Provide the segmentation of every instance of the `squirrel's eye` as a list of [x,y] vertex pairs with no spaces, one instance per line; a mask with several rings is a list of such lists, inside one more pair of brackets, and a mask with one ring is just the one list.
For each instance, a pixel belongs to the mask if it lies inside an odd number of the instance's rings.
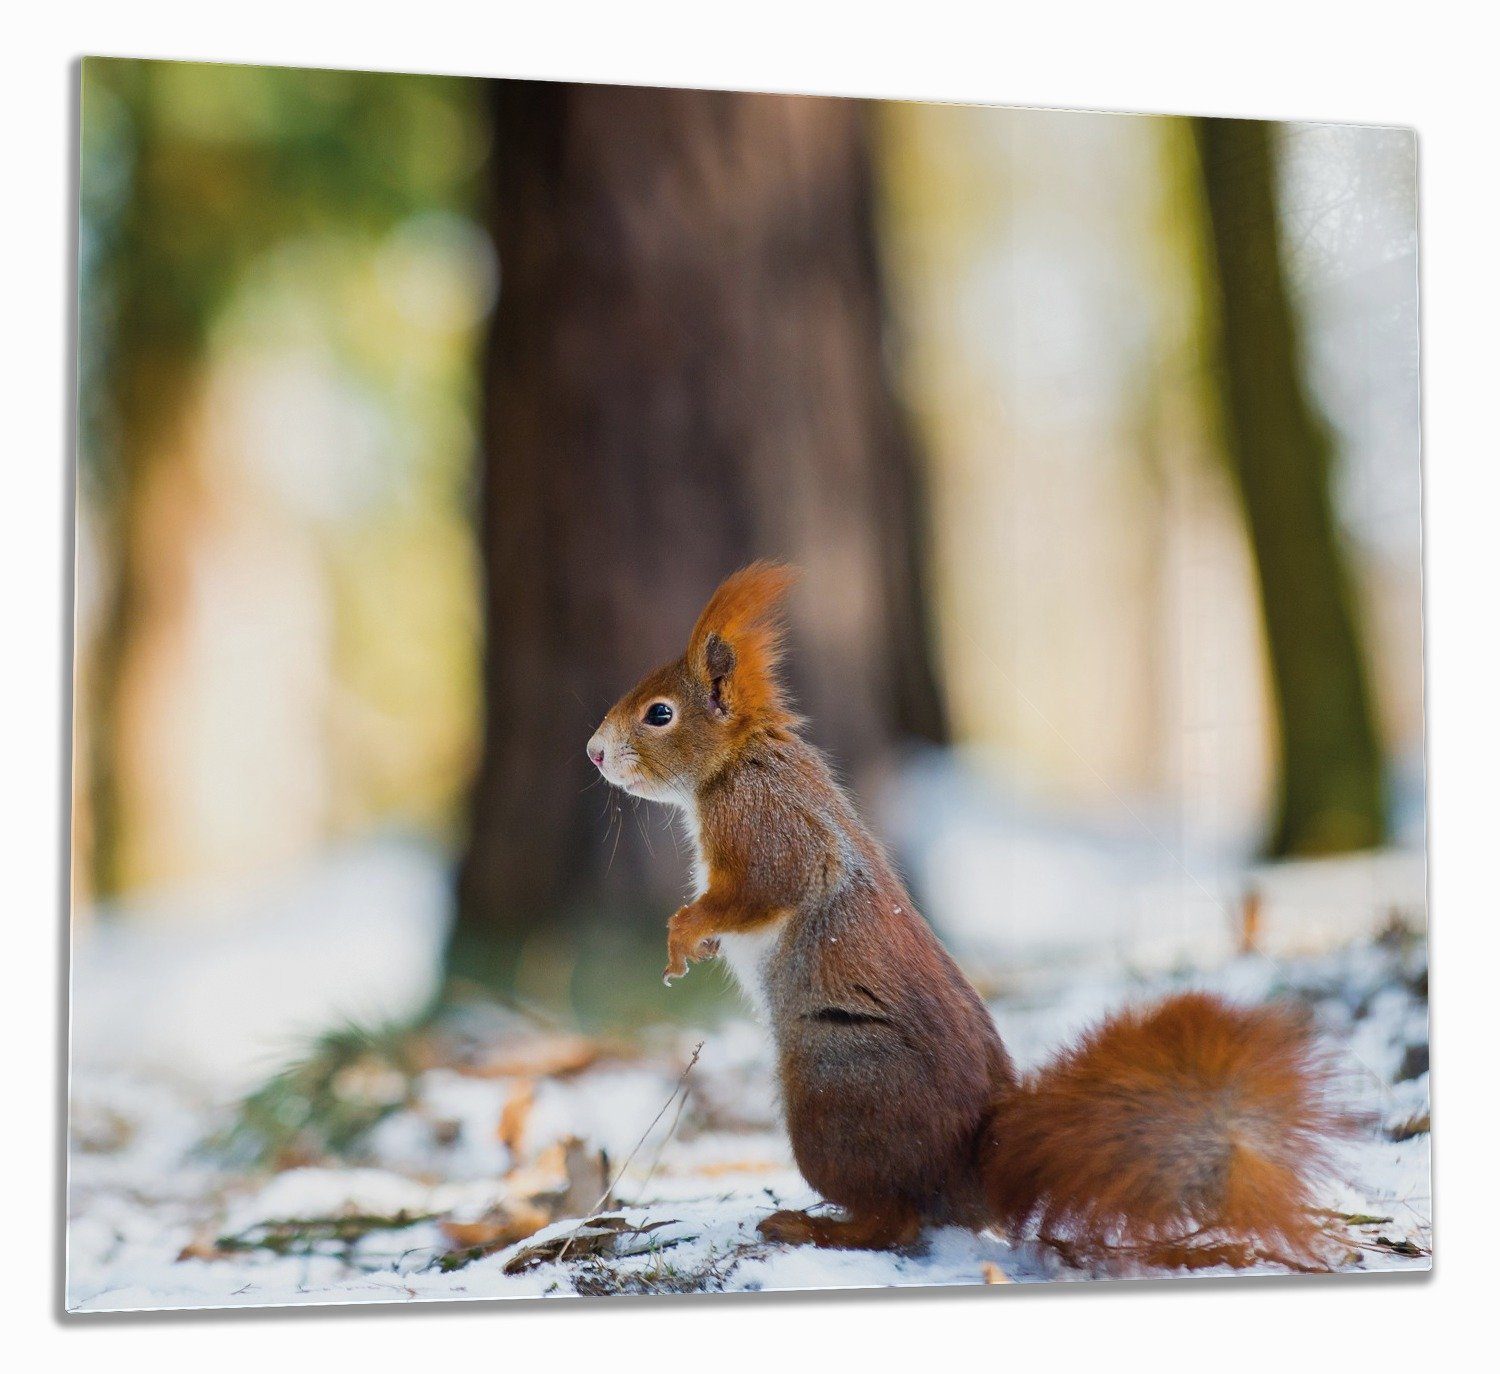
[[646,711],[643,718],[646,724],[656,727],[664,727],[673,720],[673,708],[666,702],[655,702]]

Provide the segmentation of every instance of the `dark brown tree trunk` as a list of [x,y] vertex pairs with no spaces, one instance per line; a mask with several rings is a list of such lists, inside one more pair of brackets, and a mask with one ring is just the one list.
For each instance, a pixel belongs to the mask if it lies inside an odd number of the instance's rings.
[[1274,126],[1256,121],[1201,119],[1193,121],[1214,268],[1219,286],[1218,354],[1224,433],[1247,520],[1257,572],[1274,689],[1280,749],[1277,814],[1267,848],[1275,855],[1328,853],[1371,846],[1383,840],[1386,828],[1382,763],[1356,613],[1331,496],[1332,443],[1306,392],[1297,320],[1288,295],[1278,226]]
[[700,604],[722,576],[755,556],[790,558],[807,573],[793,605],[790,679],[815,737],[856,780],[871,777],[903,737],[941,740],[947,731],[924,621],[922,503],[912,452],[888,379],[865,108],[853,101],[504,81],[494,86],[493,227],[502,280],[484,374],[481,540],[485,583],[484,751],[473,794],[471,842],[462,865],[454,951],[498,948],[570,916],[598,911],[667,913],[684,888],[685,862],[665,836],[647,841],[627,809],[618,837],[610,834],[582,747],[605,708],[648,669],[680,652]]

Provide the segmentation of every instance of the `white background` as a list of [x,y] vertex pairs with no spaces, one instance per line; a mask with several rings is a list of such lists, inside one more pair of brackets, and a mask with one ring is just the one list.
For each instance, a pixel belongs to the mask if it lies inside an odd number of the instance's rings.
[[[5,1028],[0,1061],[0,1281],[11,1367],[196,1366],[222,1374],[288,1360],[292,1367],[601,1369],[985,1366],[1330,1369],[1446,1368],[1446,1355],[1494,1349],[1487,1294],[1500,1222],[1495,1101],[1497,878],[1500,540],[1496,433],[1496,78],[1479,6],[1259,1],[1026,5],[756,3],[505,5],[424,0],[401,8],[270,0],[224,4],[116,2],[13,11],[7,27],[0,224],[4,356],[0,360],[0,836]],[[1428,1282],[1349,1278],[778,1299],[710,1298],[147,1319],[60,1317],[59,1074],[69,500],[75,62],[84,53],[750,88],[1018,104],[1414,124],[1420,134],[1432,900],[1435,925],[1438,1277]]]

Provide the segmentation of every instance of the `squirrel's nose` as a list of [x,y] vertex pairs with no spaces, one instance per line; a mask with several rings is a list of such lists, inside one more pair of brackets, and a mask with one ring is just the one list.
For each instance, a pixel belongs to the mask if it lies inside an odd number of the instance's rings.
[[586,749],[588,757],[595,766],[602,768],[606,751],[597,734],[589,740]]

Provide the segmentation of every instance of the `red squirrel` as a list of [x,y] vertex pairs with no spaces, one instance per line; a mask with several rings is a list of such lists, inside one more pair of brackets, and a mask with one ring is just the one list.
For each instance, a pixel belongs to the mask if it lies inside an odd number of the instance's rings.
[[1128,1255],[1163,1265],[1243,1264],[1262,1257],[1316,1265],[1326,1251],[1313,1194],[1349,1121],[1334,1104],[1329,1069],[1300,1017],[1279,1008],[1237,1006],[1193,992],[1109,1018],[1035,1074],[1019,1075],[982,1000],[924,921],[883,848],[864,826],[821,752],[802,737],[778,675],[782,605],[796,574],[785,566],[760,561],[732,575],[712,594],[680,658],[651,673],[611,709],[586,749],[611,785],[678,808],[694,845],[696,894],[668,922],[667,984],[696,960],[724,957],[773,1033],[786,1124],[798,1169],[842,1215],[780,1210],[758,1223],[767,1240],[851,1248],[900,1248],[914,1243],[926,1225],[997,1226],[1016,1236],[1029,1226],[1073,1255]]

